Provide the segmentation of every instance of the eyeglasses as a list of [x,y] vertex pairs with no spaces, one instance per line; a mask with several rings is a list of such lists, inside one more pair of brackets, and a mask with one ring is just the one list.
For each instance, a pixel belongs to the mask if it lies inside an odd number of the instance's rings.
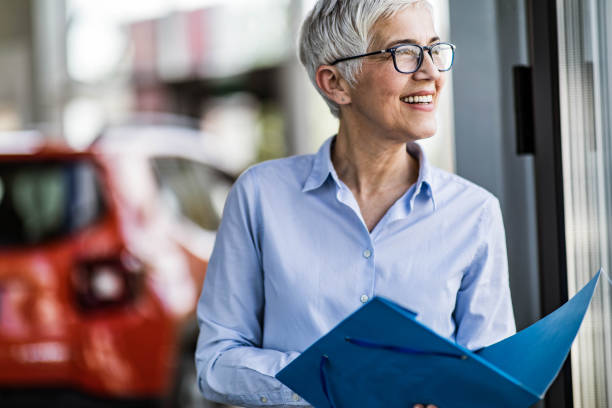
[[337,59],[330,65],[334,65],[340,62],[363,57],[385,53],[391,53],[395,69],[401,73],[408,74],[413,73],[419,70],[422,64],[424,56],[424,51],[427,51],[437,69],[442,72],[450,70],[454,61],[455,45],[449,43],[442,42],[427,46],[422,46],[415,44],[402,44],[386,49],[359,55]]

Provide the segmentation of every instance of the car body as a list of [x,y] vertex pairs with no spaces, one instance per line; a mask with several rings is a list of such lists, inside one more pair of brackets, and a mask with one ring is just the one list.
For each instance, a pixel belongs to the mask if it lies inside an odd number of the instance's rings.
[[0,146],[0,310],[0,400],[19,402],[40,394],[49,406],[49,393],[64,407],[67,394],[75,394],[74,405],[81,406],[84,401],[122,401],[171,406],[206,406],[197,402],[193,354],[197,333],[195,310],[225,198],[234,178],[220,169],[202,152],[201,133],[191,129],[165,126],[124,126],[108,129],[88,150],[76,151],[66,146],[48,143],[45,138],[12,148]]

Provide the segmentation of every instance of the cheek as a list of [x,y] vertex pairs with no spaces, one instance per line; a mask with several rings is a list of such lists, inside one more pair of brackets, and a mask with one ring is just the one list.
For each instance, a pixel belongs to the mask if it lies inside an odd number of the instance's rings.
[[448,72],[442,72],[440,76],[436,82],[437,91],[440,92],[441,92],[444,87],[445,83],[446,84]]
[[359,98],[363,106],[367,106],[369,110],[378,111],[380,110],[387,111],[395,104],[395,100],[399,100],[396,92],[392,88],[380,86],[370,87],[369,92],[364,92],[359,95]]
[[376,102],[388,104],[393,103],[399,100],[402,90],[406,88],[406,84],[405,79],[392,68],[392,64],[385,64],[384,68],[380,68],[379,74],[372,78],[370,90],[374,93],[379,100]]

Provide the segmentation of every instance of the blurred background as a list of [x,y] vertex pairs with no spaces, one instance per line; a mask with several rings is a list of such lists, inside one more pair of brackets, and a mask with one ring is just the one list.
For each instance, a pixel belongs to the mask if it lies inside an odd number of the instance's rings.
[[[301,21],[315,0],[2,0],[0,8],[0,406],[142,406],[213,407],[199,396],[192,364],[197,329],[193,313],[225,199],[233,180],[249,165],[272,158],[315,152],[323,141],[335,133],[338,124],[309,81],[296,56],[297,34]],[[439,37],[457,45],[457,56],[439,106],[439,133],[422,143],[430,162],[485,187],[500,199],[506,227],[512,293],[517,326],[522,329],[567,300],[598,266],[609,264],[608,240],[612,210],[609,176],[611,96],[607,23],[612,21],[612,12],[604,0],[430,0]],[[546,407],[605,407],[612,387],[611,296],[604,286],[566,367],[549,393]]]
[[[3,2],[0,58],[3,78],[0,88],[0,129],[13,130],[33,124],[79,148],[87,146],[105,125],[124,121],[134,112],[162,112],[183,115],[196,119],[212,139],[209,146],[219,155],[226,155],[233,170],[240,171],[253,162],[291,154],[311,152],[336,131],[337,124],[310,83],[296,57],[296,38],[302,18],[315,2],[311,0],[172,0],[91,2],[86,0],[10,1]],[[451,94],[450,90],[445,98],[443,136],[431,141],[436,161],[448,169],[453,169]],[[441,36],[448,39],[448,5],[442,2],[435,9]]]

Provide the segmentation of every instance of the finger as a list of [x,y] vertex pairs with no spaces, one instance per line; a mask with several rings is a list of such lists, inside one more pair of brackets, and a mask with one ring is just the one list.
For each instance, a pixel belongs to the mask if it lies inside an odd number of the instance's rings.
[[415,408],[424,408],[424,405],[420,404],[416,404],[412,407]]
[[436,406],[432,404],[428,404],[426,408],[438,408]]

